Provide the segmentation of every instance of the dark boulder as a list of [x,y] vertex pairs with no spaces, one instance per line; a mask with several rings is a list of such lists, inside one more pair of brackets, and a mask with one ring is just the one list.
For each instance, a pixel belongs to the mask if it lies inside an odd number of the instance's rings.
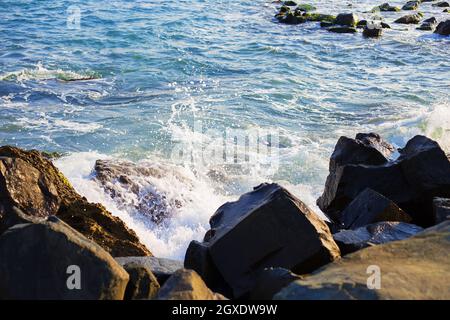
[[383,29],[382,28],[378,28],[370,27],[366,26],[363,31],[363,36],[365,37],[372,38],[376,38],[381,37],[383,33]]
[[433,205],[434,213],[435,223],[438,224],[445,221],[450,219],[450,199],[446,198],[441,198],[437,197],[433,199]]
[[255,286],[251,291],[249,296],[250,300],[271,300],[275,294],[288,285],[294,281],[302,279],[302,277],[293,273],[289,270],[282,268],[266,268],[258,275]]
[[363,28],[367,26],[368,22],[367,20],[362,20],[358,21],[358,22],[356,27],[359,28]]
[[434,32],[438,34],[446,36],[450,35],[450,20],[446,20],[439,23]]
[[434,7],[450,7],[450,4],[449,3],[445,1],[440,1],[442,2],[439,2],[431,5]]
[[206,285],[201,278],[195,271],[186,269],[180,269],[173,274],[160,289],[157,298],[159,300],[226,300],[226,298],[220,294],[212,292]]
[[340,13],[342,14],[338,14],[335,20],[335,24],[339,25],[352,27],[356,27],[356,26],[358,22],[358,17],[353,13]]
[[183,268],[183,263],[180,261],[162,258],[152,257],[146,256],[148,257],[116,257],[115,259],[120,265],[124,266],[131,263],[135,265],[141,266],[151,271],[151,272],[156,278],[159,284],[163,285],[168,278],[174,273],[178,270]]
[[332,22],[331,22],[324,21],[320,22],[320,27],[324,28],[328,28],[333,26],[335,24]]
[[337,33],[357,33],[357,29],[353,27],[349,27],[344,26],[340,27],[332,27],[328,28],[329,33],[330,32]]
[[297,2],[293,1],[284,1],[283,4],[285,6],[295,6],[293,7],[297,6]]
[[391,28],[390,25],[384,22],[380,22],[381,27],[384,29],[390,29]]
[[417,10],[419,8],[420,2],[421,1],[408,1],[402,8],[402,10]]
[[129,275],[129,281],[126,288],[124,299],[127,300],[139,300],[143,299],[147,300],[155,298],[160,288],[160,286],[156,278],[151,271],[151,270],[144,266],[133,262],[131,262],[124,265],[123,267]]
[[[376,165],[356,162],[336,161],[336,157],[330,160],[330,173],[327,180],[324,192],[317,202],[318,206],[333,220],[339,221],[343,209],[365,189],[369,188],[390,199],[412,217],[412,223],[425,227],[433,225],[433,216],[432,201],[433,197],[450,197],[450,163],[445,153],[436,142],[423,136],[416,136],[407,143],[406,147],[401,150],[399,159],[383,164]],[[337,143],[334,155],[342,153],[341,143]],[[340,158],[345,160],[348,158],[352,159],[353,155],[344,153]]]
[[125,271],[108,253],[95,243],[89,240],[56,217],[50,217],[39,222],[24,224],[19,224],[10,228],[0,236],[0,295],[0,299],[59,299],[123,299],[125,290],[129,277]]
[[[307,273],[339,257],[339,251],[326,224],[302,202],[277,184],[262,184],[250,192],[241,196],[238,201],[226,203],[217,210],[210,220],[211,230],[207,233],[204,244],[207,248],[211,261],[201,263],[197,262],[198,266],[191,266],[203,277],[204,266],[212,263],[223,278],[225,282],[232,290],[232,296],[236,298],[247,296],[255,284],[258,273],[268,267],[283,267],[300,274]],[[198,250],[188,251],[185,261],[196,261],[190,257],[190,253]],[[211,288],[217,291],[213,286],[208,283]]]
[[127,228],[123,221],[109,213],[102,205],[90,203],[78,194],[58,169],[45,157],[39,151],[25,151],[15,147],[5,146],[0,148],[0,233],[10,226],[16,215],[15,208],[20,210],[25,215],[35,217],[44,217],[55,215],[88,238],[97,243],[113,255],[151,255],[150,251],[140,242],[134,231]]
[[353,230],[342,230],[332,236],[339,247],[343,256],[369,246],[382,244],[393,241],[402,240],[414,235],[424,230],[421,227],[403,222],[380,222],[372,224]]
[[401,17],[394,21],[394,23],[405,24],[418,24],[422,19],[422,15],[419,13],[415,13],[417,14],[411,14]]
[[433,31],[437,25],[437,19],[433,17],[428,19],[427,19],[422,22],[421,26],[420,26],[416,29],[420,30],[429,31]]
[[356,229],[376,222],[387,221],[411,222],[411,217],[408,215],[393,202],[377,192],[369,188],[367,188],[360,193],[341,213],[338,221],[341,222],[346,229]]
[[372,12],[380,12],[378,11],[385,12],[397,12],[401,10],[399,7],[393,6],[392,7],[389,3],[385,3],[372,9]]

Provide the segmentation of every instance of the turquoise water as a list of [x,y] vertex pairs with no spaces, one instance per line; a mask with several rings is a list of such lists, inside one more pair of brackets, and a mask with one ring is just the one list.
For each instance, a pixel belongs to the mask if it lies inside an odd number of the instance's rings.
[[[374,130],[400,146],[416,133],[428,134],[438,140],[445,149],[450,150],[449,90],[450,86],[450,39],[392,23],[399,13],[381,14],[393,28],[379,40],[365,39],[360,35],[332,34],[320,29],[316,22],[295,26],[278,24],[273,18],[278,5],[263,0],[243,1],[200,0],[182,1],[3,1],[0,10],[0,143],[65,153],[57,163],[78,190],[91,200],[102,202],[135,229],[152,251],[161,256],[181,257],[189,240],[202,237],[209,217],[220,204],[264,181],[280,182],[315,209],[314,200],[321,193],[327,172],[328,159],[339,136]],[[183,199],[185,205],[163,226],[153,226],[142,217],[118,207],[91,179],[92,163],[99,158],[123,159],[160,166],[185,177],[191,183],[178,185],[173,176],[143,181],[170,197]],[[215,162],[206,157],[199,163],[173,161],[172,150],[181,143],[184,149],[195,153],[214,139],[211,129],[222,133],[229,129],[256,130],[277,134],[279,140],[274,155],[259,157],[244,168]],[[355,12],[362,16],[375,5],[372,1],[323,1],[312,1],[322,13]],[[440,20],[450,16],[424,2],[421,9],[426,18],[433,15]],[[80,12],[79,26],[67,19]],[[219,171],[221,179],[211,178],[211,170]],[[202,132],[194,131],[194,124],[201,122]],[[276,170],[266,170],[267,164],[276,163]],[[390,1],[394,5],[401,5],[403,1]],[[224,145],[232,143],[224,138]]]

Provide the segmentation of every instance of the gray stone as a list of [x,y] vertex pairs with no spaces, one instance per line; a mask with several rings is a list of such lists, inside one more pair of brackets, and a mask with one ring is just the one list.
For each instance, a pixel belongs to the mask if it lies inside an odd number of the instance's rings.
[[123,267],[129,275],[130,279],[126,288],[124,300],[139,300],[143,299],[147,300],[155,298],[160,288],[160,286],[156,278],[153,274],[150,269],[140,264],[138,264],[131,262],[124,265]]
[[394,21],[394,23],[405,24],[418,24],[422,19],[422,15],[418,14],[410,14],[399,18],[398,19]]
[[[45,221],[37,223],[15,225],[3,233],[0,237],[0,293],[0,299],[29,299],[33,300],[42,299],[123,299],[125,290],[129,277],[123,268],[104,250],[100,246],[89,240],[56,217],[50,217]],[[80,284],[78,291],[77,275],[79,275]],[[74,285],[76,289],[71,289],[70,285]]]
[[354,27],[357,25],[358,21],[358,17],[353,13],[340,13],[342,14],[338,14],[336,18],[335,23],[336,24],[344,26]]

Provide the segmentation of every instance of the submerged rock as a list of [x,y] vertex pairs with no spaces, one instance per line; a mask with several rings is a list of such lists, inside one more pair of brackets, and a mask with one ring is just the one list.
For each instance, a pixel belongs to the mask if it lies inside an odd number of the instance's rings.
[[339,247],[343,256],[344,255],[356,251],[369,246],[381,244],[408,238],[424,230],[418,226],[402,222],[379,222],[372,224],[353,230],[342,230],[332,236]]
[[0,237],[0,293],[0,299],[101,299],[123,299],[125,290],[129,277],[123,268],[104,250],[100,246],[89,240],[56,217],[50,217],[39,222],[15,225],[3,233]]
[[419,1],[408,1],[402,8],[402,10],[417,10],[419,7],[421,2]]
[[[283,267],[300,274],[309,272],[339,257],[339,249],[333,240],[327,225],[320,219],[303,203],[283,188],[276,184],[264,184],[257,187],[253,191],[241,196],[238,201],[226,203],[217,210],[210,220],[211,230],[205,235],[204,250],[207,252],[202,254],[202,250],[188,250],[185,261],[196,261],[196,265],[191,266],[203,277],[205,266],[212,264],[224,279],[225,285],[232,289],[232,296],[236,298],[247,296],[254,286],[258,273],[268,267]],[[211,289],[218,291],[208,281],[212,275],[204,277]],[[203,257],[204,261],[199,261],[198,257]],[[191,257],[194,253],[197,258]],[[209,256],[210,262],[206,260]]]
[[180,269],[173,274],[160,289],[158,296],[158,300],[225,300],[227,299],[220,294],[212,292],[206,285],[201,278],[195,271],[186,269]]
[[343,26],[341,27],[332,27],[328,28],[329,33],[330,32],[337,33],[356,33],[358,32],[356,28],[352,27],[349,27]]
[[146,256],[148,257],[116,257],[115,259],[120,265],[124,266],[131,263],[138,266],[141,266],[151,271],[153,275],[157,278],[159,284],[163,285],[168,278],[174,273],[178,270],[183,268],[183,262],[175,260]]
[[124,299],[127,300],[138,300],[145,299],[147,300],[155,298],[160,288],[160,286],[156,278],[153,274],[150,269],[143,265],[132,262],[128,262],[123,267],[129,275],[129,281],[126,288]]
[[408,215],[393,202],[377,192],[369,188],[367,188],[360,193],[340,214],[338,221],[341,222],[346,229],[356,229],[372,223],[384,221],[391,221],[410,222],[412,218]]
[[[340,221],[341,211],[366,188],[372,189],[393,201],[408,214],[412,217],[412,223],[425,227],[430,226],[434,223],[432,203],[433,197],[450,197],[450,162],[445,153],[440,147],[438,143],[424,136],[416,136],[410,140],[400,152],[400,156],[397,160],[384,163],[374,164],[373,151],[369,149],[366,153],[362,152],[356,160],[354,152],[349,152],[350,148],[344,148],[339,140],[330,161],[330,173],[327,179],[324,192],[317,202],[318,206],[333,220]],[[380,163],[385,161],[381,158],[376,158]]]
[[34,217],[44,217],[55,215],[88,238],[97,243],[113,255],[151,255],[150,251],[140,242],[134,231],[128,229],[122,221],[107,211],[102,205],[90,203],[76,192],[68,181],[56,167],[38,151],[25,151],[15,147],[5,146],[0,148],[0,233],[10,227],[15,215],[15,208],[19,209],[26,215]]
[[305,279],[295,281],[275,295],[275,299],[304,300],[331,299],[346,300],[350,299],[365,300],[414,300],[429,299],[433,300],[450,299],[450,288],[448,278],[450,270],[450,256],[448,250],[450,243],[450,220],[418,234],[408,239],[370,247],[345,256],[341,259],[322,268]]
[[446,36],[450,35],[450,20],[446,20],[439,23],[434,32],[439,34],[442,35]]
[[412,14],[406,15],[394,21],[394,23],[405,24],[418,24],[422,19],[422,15],[419,13],[415,13],[417,14]]

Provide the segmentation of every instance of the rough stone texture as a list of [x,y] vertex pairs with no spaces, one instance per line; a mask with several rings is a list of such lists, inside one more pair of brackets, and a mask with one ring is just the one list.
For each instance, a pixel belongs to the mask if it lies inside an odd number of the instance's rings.
[[339,247],[342,255],[344,255],[361,249],[370,246],[398,240],[402,240],[412,236],[424,230],[421,227],[402,222],[380,222],[372,224],[353,230],[343,230],[333,235],[335,241]]
[[[281,267],[289,269],[297,273],[307,273],[339,257],[339,249],[333,240],[327,225],[303,203],[283,188],[276,184],[264,184],[257,187],[252,191],[241,196],[238,201],[226,203],[217,210],[210,220],[211,230],[205,235],[205,242],[212,262],[228,286],[232,288],[232,296],[236,298],[244,296],[249,293],[255,282],[258,273],[266,267]],[[208,262],[200,262],[192,267],[203,276],[202,271]],[[208,284],[214,291],[218,290],[209,283]],[[206,282],[211,278],[207,275]],[[185,260],[190,260],[189,254]]]
[[[123,268],[104,250],[100,246],[89,240],[56,217],[50,217],[42,222],[15,225],[3,233],[0,237],[0,299],[123,299],[125,290],[129,277]],[[79,266],[81,290],[69,289],[66,283],[72,283],[69,278],[75,271],[68,272],[68,267],[73,265]]]
[[163,285],[166,280],[176,271],[183,268],[183,262],[169,259],[152,257],[146,256],[148,257],[117,257],[115,258],[118,263],[123,266],[129,263],[133,263],[149,269],[157,279],[159,284]]
[[124,265],[123,267],[129,275],[130,278],[125,292],[125,300],[135,300],[146,299],[146,300],[155,298],[160,288],[160,286],[156,278],[153,274],[150,269],[140,264],[131,262]]
[[180,269],[173,274],[160,289],[158,296],[158,300],[225,300],[227,299],[220,294],[212,292],[206,285],[201,278],[195,271],[186,269]]
[[417,24],[422,20],[422,16],[419,14],[410,14],[399,18],[398,19],[394,21],[394,23],[405,24]]
[[372,38],[376,38],[382,36],[383,32],[383,29],[381,28],[373,28],[365,27],[363,31],[363,36],[365,37]]
[[338,14],[335,21],[335,24],[346,26],[354,27],[356,26],[358,22],[358,18],[355,14],[351,13],[340,13],[342,14]]
[[13,208],[19,209],[26,215],[37,217],[57,216],[89,239],[96,242],[112,255],[151,255],[150,251],[141,243],[135,233],[129,229],[125,225],[119,218],[115,217],[99,204],[90,203],[78,194],[57,168],[38,151],[25,151],[15,147],[5,146],[0,148],[0,232],[11,226],[5,222],[11,220],[8,215],[14,215]]
[[343,225],[344,228],[349,229],[356,229],[372,223],[384,221],[389,221],[410,222],[412,218],[408,215],[393,202],[377,192],[369,188],[367,188],[360,193],[341,213],[339,220]]
[[441,35],[446,36],[450,35],[450,20],[448,20],[440,22],[436,28],[435,33],[437,33]]
[[435,221],[436,224],[438,224],[445,221],[450,219],[450,199],[446,198],[440,198],[438,197],[433,199],[433,209]]
[[[327,179],[324,192],[317,202],[318,206],[333,220],[339,220],[342,210],[365,189],[369,188],[390,199],[412,217],[412,223],[424,227],[431,226],[434,222],[432,204],[432,197],[450,197],[450,163],[444,152],[436,142],[423,136],[416,136],[409,141],[405,147],[401,150],[399,159],[380,165],[373,165],[350,163],[345,161],[337,162],[332,158],[330,162],[330,173]],[[351,153],[345,153],[341,158],[351,157]],[[336,150],[340,150],[339,141]]]
[[[279,292],[274,298],[279,299],[307,300],[326,299],[359,299],[370,300],[374,299],[407,300],[429,299],[434,300],[441,299],[450,300],[450,284],[448,275],[450,271],[450,257],[448,250],[450,243],[450,220],[405,240],[391,242],[387,244],[366,248],[346,256],[339,260],[324,267],[303,280],[294,282]],[[372,272],[367,272],[369,266],[378,265],[381,272],[381,288],[376,290],[367,288],[368,277],[373,276]]]
[[289,270],[282,268],[267,268],[262,271],[258,276],[255,286],[251,291],[249,297],[252,300],[271,300],[275,294],[288,285],[294,281],[302,279],[302,277],[293,273]]

